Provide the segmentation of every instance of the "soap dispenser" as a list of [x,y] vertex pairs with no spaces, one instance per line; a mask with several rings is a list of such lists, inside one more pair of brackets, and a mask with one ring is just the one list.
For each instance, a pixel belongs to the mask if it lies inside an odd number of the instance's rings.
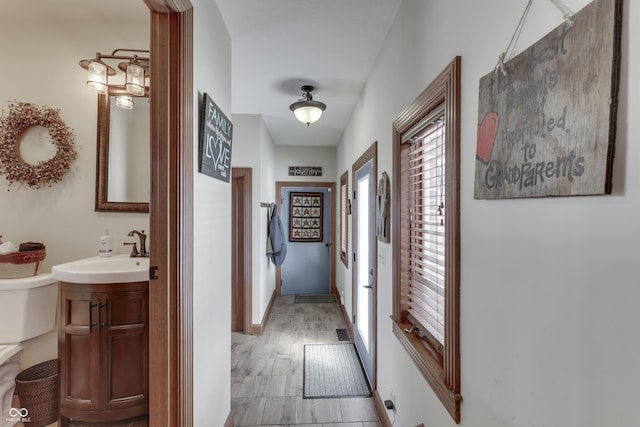
[[108,257],[112,256],[113,252],[113,239],[109,232],[109,230],[106,226],[104,229],[104,234],[100,237],[99,244],[99,257]]

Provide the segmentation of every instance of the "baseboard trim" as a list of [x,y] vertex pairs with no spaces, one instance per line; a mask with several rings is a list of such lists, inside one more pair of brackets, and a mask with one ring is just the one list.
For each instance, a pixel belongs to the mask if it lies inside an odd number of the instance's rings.
[[271,298],[262,320],[261,324],[253,324],[251,327],[251,335],[262,335],[266,327],[267,322],[276,299],[276,294],[275,289],[272,294]]
[[339,302],[340,307],[349,335],[350,339],[353,340],[354,338],[354,326],[349,317],[344,306],[340,301],[340,297],[341,296],[337,295],[337,299]]
[[224,427],[234,427],[234,415],[233,410],[230,410],[229,414],[224,425]]
[[393,427],[393,426],[388,416],[388,413],[380,396],[377,390],[374,390],[372,395],[376,411],[381,422],[381,427]]

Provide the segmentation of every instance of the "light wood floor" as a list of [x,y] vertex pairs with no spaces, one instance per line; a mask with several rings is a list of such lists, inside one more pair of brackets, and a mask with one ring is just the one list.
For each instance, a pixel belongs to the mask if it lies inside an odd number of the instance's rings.
[[[231,394],[236,426],[267,427],[285,426],[292,427],[381,427],[371,398],[302,399],[303,376],[303,344],[313,344],[338,342],[336,329],[345,327],[339,305],[335,303],[315,304],[311,303],[295,304],[293,295],[276,298],[264,335],[255,336],[232,333],[232,349]],[[147,425],[145,421],[133,420],[135,426]],[[85,425],[77,422],[72,426],[81,427]],[[49,427],[57,427],[58,423],[52,423]]]
[[381,427],[371,398],[302,399],[303,375],[303,344],[331,343],[339,341],[335,329],[346,327],[338,304],[294,303],[294,296],[284,296],[276,299],[263,336],[254,336],[232,333],[232,361],[231,384],[232,407],[237,426],[342,427]]

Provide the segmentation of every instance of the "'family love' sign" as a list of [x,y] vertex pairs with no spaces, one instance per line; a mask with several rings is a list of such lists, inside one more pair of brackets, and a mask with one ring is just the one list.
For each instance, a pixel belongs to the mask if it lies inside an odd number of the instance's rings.
[[233,125],[206,93],[205,92],[201,112],[201,125],[199,155],[199,172],[208,175],[226,182],[230,182],[231,172],[231,156]]

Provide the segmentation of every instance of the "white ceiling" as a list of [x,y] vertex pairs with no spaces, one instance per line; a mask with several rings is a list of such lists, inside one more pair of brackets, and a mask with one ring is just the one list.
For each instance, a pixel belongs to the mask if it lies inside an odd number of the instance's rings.
[[[232,38],[232,114],[261,114],[274,142],[283,145],[336,146],[349,120],[402,0],[216,0]],[[314,99],[325,103],[327,108],[321,119],[308,127],[296,120],[288,106],[302,97],[302,84],[311,84],[317,88],[313,93]]]
[[[275,144],[285,145],[336,146],[348,122],[402,0],[216,0],[232,38],[232,114],[261,114]],[[147,9],[142,1],[122,0],[64,0],[65,8],[60,8],[60,1],[24,0],[2,0],[0,4],[0,21],[33,20],[58,21],[88,19],[110,22],[137,20]],[[303,95],[300,87],[306,83],[315,86],[314,99],[324,102],[327,108],[321,119],[308,127],[296,120],[288,107]]]
[[113,22],[139,22],[141,14],[148,14],[148,8],[142,1],[124,0],[60,0],[54,1],[32,0],[0,0],[0,22],[33,21],[63,22],[67,21],[88,20],[108,23]]

